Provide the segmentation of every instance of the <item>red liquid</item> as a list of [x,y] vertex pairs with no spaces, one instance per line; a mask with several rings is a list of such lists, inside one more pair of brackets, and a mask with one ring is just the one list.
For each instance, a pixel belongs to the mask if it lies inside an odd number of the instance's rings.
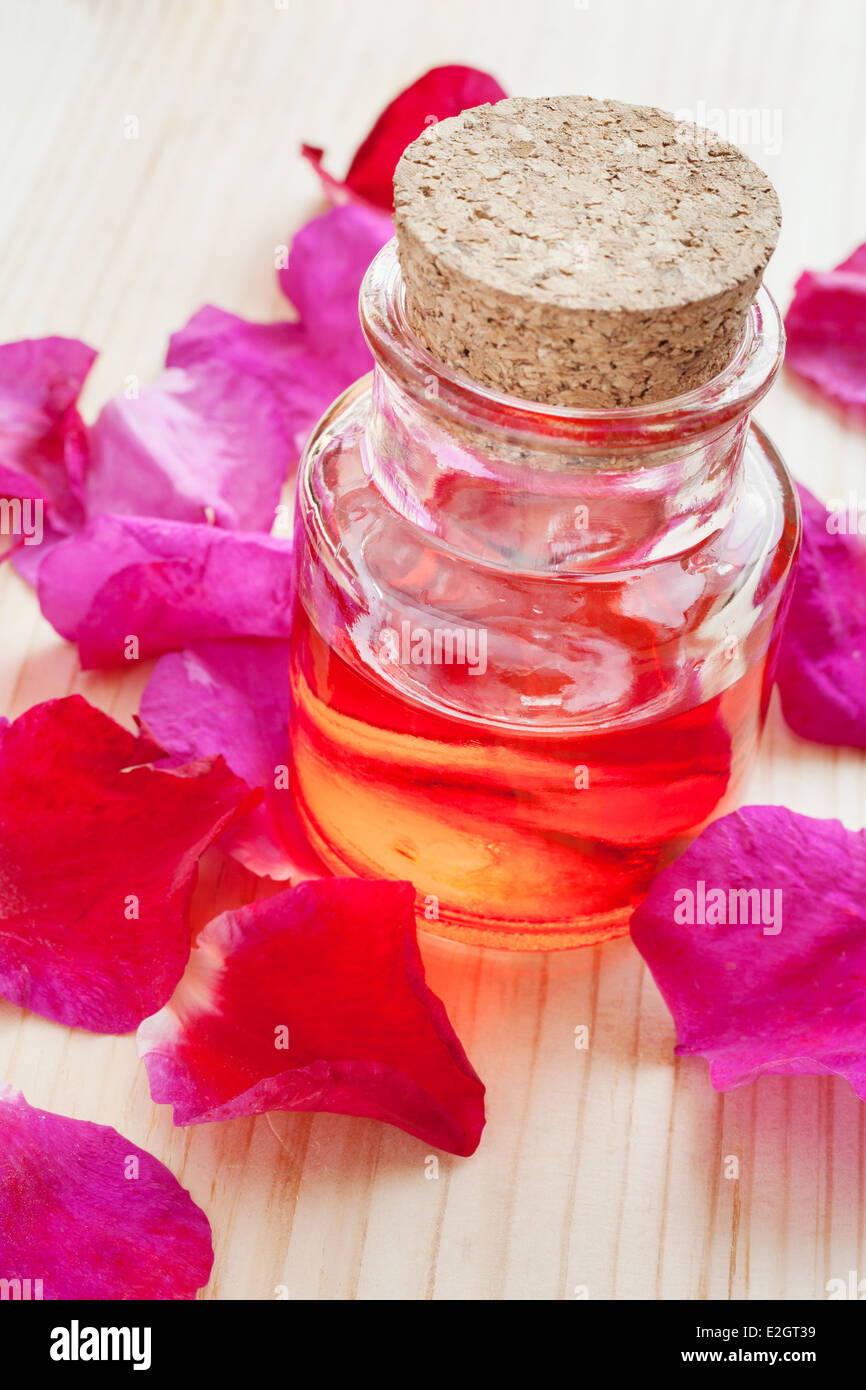
[[646,894],[653,878],[711,818],[731,808],[755,751],[766,707],[768,656],[715,698],[668,717],[598,733],[573,733],[513,726],[509,729],[443,714],[390,688],[382,678],[329,648],[298,605],[292,666],[295,797],[311,840],[326,863],[337,873],[408,879],[416,886],[420,927],[456,939],[512,948],[541,949],[589,944],[625,932],[633,908]]

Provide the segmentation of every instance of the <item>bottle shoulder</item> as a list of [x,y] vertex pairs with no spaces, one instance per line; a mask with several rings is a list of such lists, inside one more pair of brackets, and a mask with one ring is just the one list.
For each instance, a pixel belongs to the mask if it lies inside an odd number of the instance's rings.
[[[376,485],[367,442],[369,386],[359,382],[326,415],[303,460],[298,485],[298,579],[301,598],[322,634],[382,679],[405,688],[410,695],[481,716],[495,708],[510,722],[546,727],[571,719],[587,723],[615,718],[651,718],[664,708],[716,694],[765,656],[800,539],[796,492],[777,452],[760,429],[752,424],[745,441],[738,494],[724,525],[681,553],[608,571],[526,571],[508,566],[494,553],[498,512],[520,504],[492,490],[486,504],[474,488],[475,528],[492,531],[491,557],[461,553],[428,529],[427,516],[413,521],[410,497],[396,510]],[[435,643],[437,633],[477,653],[483,633],[486,679],[470,681],[452,664],[423,661],[424,633]],[[527,538],[549,519],[527,505],[525,523]],[[414,637],[422,660],[394,663],[394,645],[410,652]]]

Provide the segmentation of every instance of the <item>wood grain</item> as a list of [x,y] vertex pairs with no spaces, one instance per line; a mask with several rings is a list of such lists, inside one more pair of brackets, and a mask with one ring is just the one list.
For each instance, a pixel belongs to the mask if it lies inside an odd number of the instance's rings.
[[[5,340],[55,331],[85,338],[103,351],[83,403],[91,414],[133,374],[145,380],[158,370],[168,334],[204,301],[262,319],[286,315],[273,275],[274,250],[318,204],[314,177],[296,153],[302,138],[326,145],[338,171],[386,98],[433,62],[466,61],[490,68],[512,93],[584,92],[679,110],[763,111],[779,135],[749,149],[779,187],[786,223],[767,283],[784,304],[803,266],[829,267],[866,236],[866,9],[858,1],[658,0],[534,0],[339,3],[335,0],[176,0],[38,0],[0,12],[0,143],[5,190],[1,208],[0,335]],[[179,1131],[151,1102],[132,1038],[88,1037],[0,1004],[0,1074],[40,1106],[112,1124],[167,1163],[209,1213],[218,1255],[206,1298],[272,1299],[281,1285],[293,1299],[823,1298],[827,1279],[866,1272],[864,1244],[864,1109],[842,1081],[767,1079],[723,1098],[711,1090],[702,1061],[673,1061],[673,1028],[653,984],[628,941],[600,949],[535,960],[426,944],[429,973],[489,1090],[489,1128],[472,1160],[440,1159],[438,1179],[425,1177],[425,1146],[376,1124],[336,1117],[280,1115]],[[7,566],[0,566],[0,710],[13,716],[38,700],[76,690],[125,721],[135,709],[148,672],[81,675],[74,654],[42,621],[32,594]],[[865,759],[795,741],[774,711],[749,796],[861,826],[866,820]],[[781,382],[761,414],[797,474],[825,497],[865,486],[864,438]],[[236,867],[209,864],[198,909],[248,889]],[[725,1178],[725,1155],[739,1158],[739,1180]],[[590,1027],[589,1050],[574,1047],[579,1025]]]

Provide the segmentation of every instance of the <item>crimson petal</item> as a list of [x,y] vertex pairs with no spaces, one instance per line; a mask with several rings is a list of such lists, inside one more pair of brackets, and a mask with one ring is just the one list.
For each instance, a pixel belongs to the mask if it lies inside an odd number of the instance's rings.
[[334,179],[322,166],[323,150],[305,145],[301,151],[316,170],[329,197],[336,201],[356,199],[389,213],[393,206],[393,175],[404,149],[430,124],[457,115],[463,110],[501,100],[507,94],[496,79],[482,71],[465,65],[445,65],[431,69],[399,94],[383,111],[355,154],[344,182]]
[[127,1032],[166,1001],[183,973],[190,947],[186,908],[200,856],[250,800],[249,789],[219,760],[194,764],[173,773],[141,764],[161,752],[147,739],[137,738],[77,695],[35,706],[0,730],[0,997],[59,1022],[100,1032]]
[[139,1049],[146,1062],[154,1101],[173,1104],[176,1124],[191,1124],[282,1109],[323,1111],[381,1119],[445,1150],[468,1156],[477,1147],[484,1121],[482,1084],[472,1068],[438,998],[427,987],[416,937],[411,884],[326,878],[307,883],[213,920],[199,936],[184,978],[169,1005],[139,1029]]

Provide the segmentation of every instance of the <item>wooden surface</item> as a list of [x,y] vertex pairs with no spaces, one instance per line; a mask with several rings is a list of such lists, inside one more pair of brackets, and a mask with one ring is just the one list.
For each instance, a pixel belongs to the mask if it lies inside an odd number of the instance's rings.
[[[328,146],[330,166],[338,171],[386,99],[431,64],[457,60],[489,67],[512,93],[584,92],[695,112],[756,110],[774,148],[748,147],[779,187],[786,224],[767,282],[785,306],[800,269],[831,266],[866,236],[866,7],[858,0],[652,0],[435,0],[287,0],[175,0],[5,0],[0,13],[0,135],[5,192],[0,207],[0,338],[57,332],[82,337],[103,351],[83,401],[89,415],[133,373],[145,380],[158,370],[168,335],[205,301],[261,319],[288,313],[274,285],[274,248],[319,205],[314,176],[296,154],[301,139]],[[472,1160],[441,1158],[438,1179],[425,1177],[425,1146],[387,1127],[341,1117],[281,1115],[175,1131],[167,1109],[153,1107],[132,1040],[75,1033],[0,1004],[0,1072],[36,1105],[112,1124],[167,1163],[211,1217],[217,1257],[207,1298],[271,1299],[280,1285],[290,1298],[822,1298],[828,1278],[866,1275],[865,1110],[842,1081],[768,1078],[723,1098],[711,1090],[702,1060],[673,1061],[671,1020],[630,943],[535,960],[425,945],[430,975],[489,1090],[488,1130]],[[26,585],[0,566],[0,712],[15,715],[42,698],[77,690],[121,719],[134,712],[147,672],[81,676],[74,653],[46,626]],[[866,818],[864,757],[812,747],[789,736],[775,710],[749,796],[861,826]],[[850,431],[782,381],[760,413],[795,472],[826,497],[866,487],[865,435]],[[574,1048],[578,1026],[590,1026],[590,1050]],[[739,1158],[739,1180],[725,1177],[726,1155]],[[243,892],[242,876],[230,867],[228,889]]]

